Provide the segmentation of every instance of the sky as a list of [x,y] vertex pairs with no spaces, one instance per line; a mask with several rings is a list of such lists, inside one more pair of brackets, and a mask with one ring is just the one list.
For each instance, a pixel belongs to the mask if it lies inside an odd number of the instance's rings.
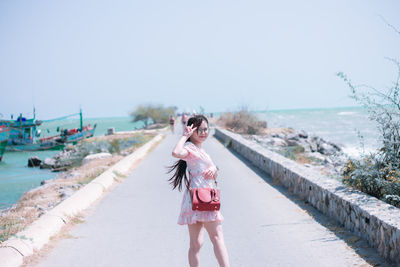
[[331,1],[309,0],[284,0],[280,1],[258,0],[180,0],[158,1],[112,0],[26,1],[0,0],[0,117],[7,119],[13,114],[31,115],[35,105],[37,118],[48,119],[78,112],[81,107],[85,117],[103,117],[126,116],[140,104],[176,106],[182,111],[198,110],[202,106],[206,112],[233,111],[245,106],[252,110],[266,110],[340,107],[357,105],[349,96],[349,88],[335,74],[340,71],[345,72],[355,84],[366,84],[379,88],[387,88],[397,76],[396,67],[384,57],[400,59],[400,36],[385,21],[400,29],[400,0],[339,0]]

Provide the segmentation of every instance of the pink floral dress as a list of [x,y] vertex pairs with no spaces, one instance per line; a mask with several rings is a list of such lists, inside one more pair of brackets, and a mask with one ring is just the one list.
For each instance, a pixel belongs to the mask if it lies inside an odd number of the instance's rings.
[[[187,169],[189,173],[189,180],[191,188],[215,188],[215,183],[213,179],[207,179],[203,177],[202,173],[209,168],[216,165],[212,161],[210,157],[205,151],[200,149],[190,142],[188,142],[184,145],[184,149],[188,150],[188,154],[184,159],[187,163]],[[221,221],[224,219],[220,211],[193,211],[192,208],[190,193],[186,187],[184,194],[181,206],[181,211],[178,220],[178,224],[182,225],[189,224],[194,224],[198,222]]]

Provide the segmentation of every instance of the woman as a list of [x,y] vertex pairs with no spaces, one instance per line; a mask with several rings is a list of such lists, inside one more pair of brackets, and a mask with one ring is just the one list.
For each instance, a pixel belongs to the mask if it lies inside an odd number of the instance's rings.
[[[189,263],[191,267],[199,266],[199,255],[200,249],[203,243],[203,227],[207,231],[214,248],[215,255],[220,266],[224,267],[229,266],[229,259],[224,241],[221,222],[223,217],[220,211],[202,211],[192,210],[191,200],[189,188],[210,188],[215,187],[215,181],[217,177],[217,168],[207,153],[203,150],[202,145],[208,136],[209,131],[207,118],[201,115],[196,115],[188,120],[187,126],[185,127],[183,135],[179,140],[172,153],[173,156],[180,159],[171,167],[170,172],[175,170],[174,174],[170,180],[174,190],[177,186],[180,191],[184,182],[186,188],[182,202],[180,215],[178,219],[178,224],[183,225],[187,224],[190,237],[190,246],[188,254]],[[187,178],[186,169],[188,169],[190,181]]]

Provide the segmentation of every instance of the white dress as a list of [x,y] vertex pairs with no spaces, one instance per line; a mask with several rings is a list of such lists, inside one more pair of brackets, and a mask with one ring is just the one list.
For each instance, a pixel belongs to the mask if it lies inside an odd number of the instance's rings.
[[[215,188],[215,183],[213,179],[208,179],[204,178],[203,173],[204,171],[213,166],[215,166],[210,157],[205,151],[200,149],[190,142],[187,142],[183,147],[188,151],[188,155],[182,160],[185,160],[187,164],[187,169],[189,173],[190,188]],[[190,193],[186,187],[185,190],[181,206],[181,211],[178,220],[178,224],[182,225],[189,224],[194,224],[198,222],[221,221],[224,219],[220,211],[204,211],[192,210],[192,205],[191,200]]]

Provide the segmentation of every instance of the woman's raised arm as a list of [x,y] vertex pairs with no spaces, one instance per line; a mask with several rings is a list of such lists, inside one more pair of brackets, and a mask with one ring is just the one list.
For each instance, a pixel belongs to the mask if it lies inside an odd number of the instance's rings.
[[184,150],[184,145],[188,139],[193,133],[197,128],[198,127],[193,128],[192,129],[193,125],[189,126],[186,126],[183,135],[179,140],[174,149],[172,153],[172,156],[177,158],[181,158],[181,159],[187,156],[188,155],[188,151],[185,149]]

